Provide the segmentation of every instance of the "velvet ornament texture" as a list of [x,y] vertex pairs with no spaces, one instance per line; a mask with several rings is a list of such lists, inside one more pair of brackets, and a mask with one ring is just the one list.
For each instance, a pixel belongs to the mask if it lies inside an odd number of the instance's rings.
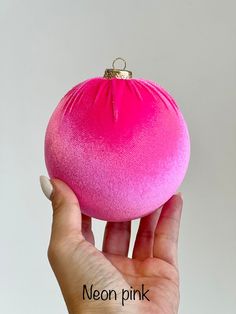
[[77,196],[83,213],[89,216],[108,221],[126,221],[147,215],[162,205],[176,192],[184,177],[188,166],[190,154],[190,141],[187,127],[183,117],[175,101],[165,90],[152,81],[141,79],[124,79],[97,77],[85,81],[72,88],[62,99],[52,115],[47,128],[45,142],[45,158],[48,171],[51,178],[59,178],[70,186]]

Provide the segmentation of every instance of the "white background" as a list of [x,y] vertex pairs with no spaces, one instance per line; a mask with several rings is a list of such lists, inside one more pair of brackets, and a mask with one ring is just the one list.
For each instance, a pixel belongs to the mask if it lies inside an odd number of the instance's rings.
[[[103,75],[104,69],[110,66],[113,59],[119,55],[127,60],[128,69],[133,70],[134,76],[154,80],[167,89],[178,102],[189,126],[192,144],[192,153],[189,171],[181,188],[185,202],[181,230],[179,253],[181,276],[181,301],[180,314],[231,314],[236,313],[236,105],[236,36],[235,1],[198,0],[160,1],[108,1],[16,0],[0,0],[0,31],[1,35],[0,62],[0,148],[1,204],[0,235],[0,312],[11,314],[65,314],[66,309],[56,281],[48,263],[46,254],[51,224],[51,207],[40,191],[38,176],[46,173],[43,155],[44,132],[50,115],[65,92],[79,82],[91,77]],[[99,248],[102,240],[103,222],[94,221],[94,228]]]

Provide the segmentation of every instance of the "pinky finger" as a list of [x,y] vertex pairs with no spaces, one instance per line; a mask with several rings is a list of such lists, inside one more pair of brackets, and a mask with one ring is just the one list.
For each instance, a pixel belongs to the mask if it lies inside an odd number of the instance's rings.
[[155,232],[154,239],[153,256],[157,258],[161,259],[171,264],[177,268],[177,253],[178,239],[180,223],[183,202],[180,193],[171,197],[171,199],[164,204]]

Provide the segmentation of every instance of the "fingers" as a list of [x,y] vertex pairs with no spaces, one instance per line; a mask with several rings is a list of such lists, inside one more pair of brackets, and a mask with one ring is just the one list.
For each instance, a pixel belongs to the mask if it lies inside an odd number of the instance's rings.
[[161,209],[159,208],[149,215],[145,217],[141,218],[140,223],[135,242],[134,247],[133,254],[133,258],[140,260],[144,260],[149,257],[153,256],[154,233],[158,219],[159,218]]
[[94,236],[92,230],[92,221],[91,217],[87,216],[83,214],[82,215],[82,233],[85,239],[90,242],[90,243],[94,245]]
[[77,199],[75,195],[71,189],[67,185],[61,181],[57,179],[53,179],[51,182],[53,189],[51,194],[50,199],[52,203],[53,211],[53,217],[52,228],[51,241],[55,241],[58,242],[65,239],[69,237],[73,237],[75,239],[81,240],[83,237],[81,231],[81,216],[80,207]]
[[105,229],[104,237],[103,242],[103,252],[107,253],[120,255],[125,256],[129,255],[128,254],[130,239],[131,226],[131,222],[127,222],[107,222]]
[[170,200],[163,206],[162,210],[155,232],[154,239],[153,256],[157,258],[161,259],[177,267],[177,249],[179,230],[181,215],[182,207],[183,203],[182,198],[179,193],[176,195],[172,196]]

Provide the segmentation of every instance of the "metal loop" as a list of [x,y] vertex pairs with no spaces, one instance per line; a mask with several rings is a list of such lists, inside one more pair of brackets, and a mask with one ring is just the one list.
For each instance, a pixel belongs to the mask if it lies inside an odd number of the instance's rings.
[[123,58],[119,57],[118,57],[113,61],[112,66],[114,70],[115,68],[115,62],[118,60],[122,60],[124,62],[124,66],[122,70],[125,70],[126,68],[126,62]]

